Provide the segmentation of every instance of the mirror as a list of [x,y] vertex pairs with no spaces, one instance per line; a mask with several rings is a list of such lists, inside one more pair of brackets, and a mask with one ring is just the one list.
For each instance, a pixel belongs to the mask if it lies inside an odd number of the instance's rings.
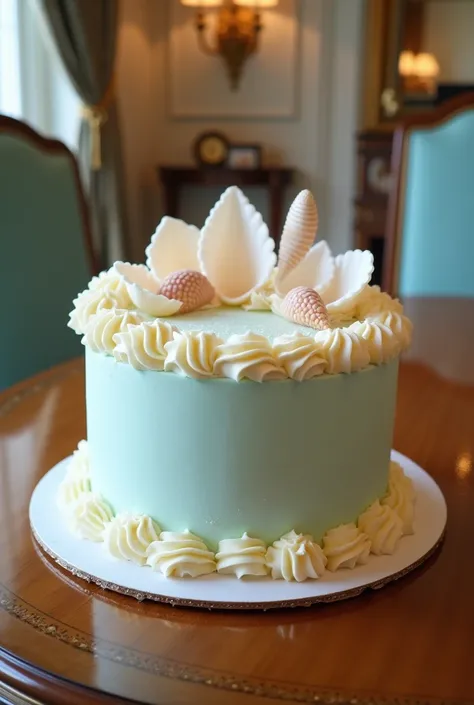
[[386,120],[411,112],[436,106],[445,100],[467,90],[474,90],[474,0],[387,0],[390,6],[386,16],[385,39],[385,80],[381,97],[381,117]]

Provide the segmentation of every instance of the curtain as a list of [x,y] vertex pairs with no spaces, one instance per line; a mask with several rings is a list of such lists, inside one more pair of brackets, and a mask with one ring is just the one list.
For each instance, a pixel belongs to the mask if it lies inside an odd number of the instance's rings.
[[126,238],[127,226],[120,133],[114,81],[114,67],[118,19],[118,0],[42,0],[42,5],[60,55],[70,78],[84,104],[79,141],[79,164],[85,188],[88,195],[95,250],[103,266],[127,257],[128,248]]

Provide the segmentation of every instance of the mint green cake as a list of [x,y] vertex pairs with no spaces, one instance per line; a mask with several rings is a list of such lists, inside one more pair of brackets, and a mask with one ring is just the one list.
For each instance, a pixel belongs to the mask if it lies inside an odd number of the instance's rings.
[[290,208],[283,231],[278,262],[266,224],[237,187],[224,192],[201,230],[165,216],[151,240],[145,266],[119,262],[91,282],[87,290],[77,297],[69,324],[86,345],[87,442],[82,442],[71,460],[57,500],[69,527],[79,537],[104,543],[104,560],[123,559],[147,566],[170,578],[197,577],[215,572],[248,579],[315,580],[327,571],[350,568],[368,561],[371,554],[392,553],[403,535],[413,532],[414,496],[412,484],[397,464],[390,462],[399,355],[410,343],[411,325],[398,302],[369,284],[373,269],[372,254],[355,250],[334,258],[324,240],[314,245],[318,213],[312,195],[304,190]]

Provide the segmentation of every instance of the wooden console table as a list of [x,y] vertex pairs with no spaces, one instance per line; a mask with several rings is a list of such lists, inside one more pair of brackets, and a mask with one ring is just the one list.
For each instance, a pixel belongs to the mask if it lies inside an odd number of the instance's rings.
[[270,204],[270,214],[269,223],[270,233],[277,245],[281,235],[282,221],[282,210],[284,190],[291,182],[294,172],[292,168],[271,167],[254,170],[242,169],[214,168],[202,169],[187,167],[161,166],[157,168],[159,178],[164,188],[165,211],[168,216],[178,217],[181,188],[186,185],[227,187],[233,185],[241,187],[250,186],[257,186],[266,188],[269,194]]

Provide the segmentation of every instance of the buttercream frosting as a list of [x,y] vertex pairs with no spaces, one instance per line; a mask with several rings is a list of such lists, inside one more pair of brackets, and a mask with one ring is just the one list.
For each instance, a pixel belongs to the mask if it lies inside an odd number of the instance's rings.
[[351,313],[352,317],[362,319],[376,315],[383,312],[393,311],[401,314],[403,311],[403,307],[399,300],[393,298],[385,292],[381,291],[379,286],[366,286],[358,300],[357,305]]
[[116,345],[114,337],[118,332],[126,332],[130,326],[135,326],[143,321],[143,316],[137,312],[121,309],[109,310],[105,309],[98,312],[88,320],[82,342],[96,352],[112,353]]
[[255,291],[251,293],[250,299],[247,303],[243,304],[243,309],[250,311],[270,311],[272,308],[271,299],[271,295],[262,291]]
[[377,499],[366,511],[359,516],[358,523],[359,529],[365,533],[371,539],[371,552],[377,555],[393,553],[403,533],[403,523],[397,513],[387,505],[383,505]]
[[377,320],[382,322],[386,326],[395,334],[399,342],[401,350],[408,348],[411,342],[413,326],[410,320],[405,316],[395,311],[386,311],[380,313],[373,317],[373,320]]
[[87,442],[83,440],[78,443],[78,448],[74,451],[69,463],[66,474],[58,489],[57,501],[58,505],[61,510],[67,510],[70,505],[79,499],[80,496],[91,491],[90,470],[89,463]]
[[80,495],[77,500],[70,505],[68,509],[68,518],[70,526],[73,532],[82,538],[97,542],[103,541],[103,533],[106,526],[113,519],[113,512],[110,506],[101,496],[92,492],[88,492]]
[[327,559],[327,570],[334,571],[344,568],[352,569],[357,565],[367,563],[370,554],[371,542],[367,535],[362,532],[354,523],[350,523],[339,526],[328,531],[323,538],[323,547],[324,553]]
[[214,372],[214,366],[217,356],[218,347],[223,341],[213,333],[195,332],[187,333],[174,333],[172,340],[165,345],[166,356],[167,355],[164,366],[165,371],[173,371],[182,375],[198,379],[212,376]]
[[233,574],[239,579],[245,576],[262,576],[267,575],[268,569],[265,562],[266,546],[263,541],[251,537],[245,532],[241,538],[233,539],[224,539],[219,542],[218,551],[216,555],[217,565],[217,572],[224,574]]
[[[401,312],[401,304],[373,287],[367,286],[361,295],[362,303],[354,304],[347,327],[341,326],[332,315],[330,329],[312,334],[301,331],[301,325],[284,323],[294,327],[294,332],[278,334],[274,337],[254,332],[250,328],[244,333],[232,333],[232,322],[229,318],[229,309],[219,308],[201,322],[197,316],[194,328],[187,323],[193,320],[193,315],[177,316],[175,325],[160,319],[149,321],[150,317],[134,308],[126,289],[113,273],[108,272],[91,284],[76,300],[69,324],[76,332],[84,334],[83,342],[94,350],[114,354],[119,361],[131,364],[137,369],[164,370],[192,377],[230,377],[237,380],[269,381],[289,377],[298,381],[304,381],[323,373],[333,374],[355,372],[371,364],[381,364],[396,356],[410,344],[412,327],[410,322]],[[279,298],[263,289],[252,293],[250,300],[244,307],[252,311],[261,310],[255,323],[257,330],[264,316],[271,315],[265,302]],[[215,327],[226,329],[226,336],[213,330],[212,320],[215,315],[217,321],[222,315],[224,323]],[[235,323],[239,327],[238,311],[234,309]],[[361,317],[360,312],[368,313],[366,317]],[[259,304],[256,297],[263,297]]]
[[280,336],[274,340],[273,347],[274,353],[284,368],[288,376],[293,379],[300,382],[320,375],[325,371],[326,365],[326,360],[318,350],[313,339],[309,337],[296,333],[291,335],[286,335]]
[[106,527],[104,531],[103,538],[106,548],[113,557],[130,561],[140,565],[145,565],[147,558],[147,550],[151,543],[158,540],[161,529],[149,516],[140,515],[136,516],[124,513],[115,516],[112,520]]
[[245,378],[258,382],[282,379],[286,377],[285,371],[279,364],[275,356],[271,345],[267,338],[250,332],[243,335],[231,335],[228,340],[217,347],[217,357],[214,368],[215,372],[218,376],[230,377],[236,381],[240,381]]
[[326,361],[326,372],[330,374],[347,373],[354,372],[362,369],[368,365],[370,361],[370,357],[367,342],[351,330],[337,328],[339,329],[329,329],[317,332],[314,337],[319,353]]
[[266,557],[266,562],[271,571],[272,579],[283,579],[287,581],[294,581],[301,582],[307,579],[317,579],[323,575],[327,561],[322,549],[313,539],[310,535],[297,534],[293,529],[272,544],[267,550]]
[[348,330],[354,332],[358,337],[363,338],[367,343],[371,364],[381,364],[398,355],[400,351],[400,341],[398,337],[389,326],[378,320],[368,320],[358,321],[352,324]]
[[84,334],[87,325],[91,317],[95,315],[98,311],[116,309],[129,309],[133,308],[133,304],[128,294],[126,287],[119,276],[113,269],[101,273],[99,276],[92,278],[87,289],[80,293],[74,301],[74,308],[70,315],[68,326],[72,328],[77,334]]
[[147,562],[153,569],[162,573],[167,577],[183,578],[187,576],[196,577],[214,572],[217,568],[214,555],[200,538],[188,531],[182,532],[173,532],[165,531],[160,534],[160,539],[150,544],[147,553]]
[[131,302],[128,297],[126,284],[121,276],[117,272],[114,265],[112,267],[107,270],[102,272],[98,275],[93,277],[88,285],[88,289],[95,291],[103,291],[109,295],[113,296],[118,300]]
[[413,530],[415,503],[415,493],[412,480],[406,476],[399,464],[395,462],[391,462],[390,466],[388,492],[381,500],[381,504],[386,505],[395,511],[402,521],[403,534],[412,534]]
[[165,347],[167,343],[171,341],[176,328],[170,324],[159,320],[151,322],[145,322],[130,328],[125,332],[115,334],[114,339],[116,346],[113,352],[116,359],[120,362],[127,362],[139,370],[154,370],[163,371],[167,354]]

